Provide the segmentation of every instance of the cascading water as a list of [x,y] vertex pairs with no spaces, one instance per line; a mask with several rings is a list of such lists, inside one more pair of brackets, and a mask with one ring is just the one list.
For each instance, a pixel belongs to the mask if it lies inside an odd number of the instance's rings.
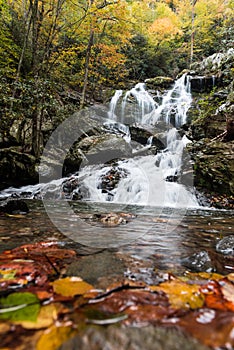
[[[177,128],[186,123],[187,113],[192,100],[189,85],[189,78],[183,75],[165,95],[160,97],[162,103],[158,104],[146,89],[145,84],[139,83],[133,88],[124,94],[122,90],[117,90],[110,103],[109,111],[103,125],[113,134],[117,130],[127,143],[132,146],[132,156],[121,160],[106,164],[84,166],[78,173],[72,176],[72,179],[80,185],[75,188],[69,198],[95,202],[107,202],[155,206],[160,207],[194,207],[198,206],[197,200],[190,190],[193,182],[182,184],[181,180],[182,168],[182,158],[185,152],[185,144],[189,141],[184,137],[180,138]],[[28,197],[37,198],[45,194],[51,198],[62,199],[68,177],[47,183],[34,186],[29,186],[19,189],[7,189],[1,193],[0,197],[6,197],[16,193],[29,193]],[[145,141],[145,145],[137,148],[135,144],[131,143],[131,135],[129,129],[129,120],[154,129],[154,135],[149,136]],[[149,153],[153,143],[155,134],[160,123],[161,144],[165,147],[159,151]]]
[[[198,205],[196,198],[185,186],[176,181],[181,176],[182,158],[184,152],[185,146],[188,141],[185,137],[181,139],[176,128],[170,125],[171,121],[177,128],[186,122],[187,112],[190,106],[192,100],[190,90],[189,78],[184,75],[176,81],[174,87],[163,96],[160,106],[155,102],[153,98],[146,90],[144,84],[140,83],[130,90],[123,97],[123,92],[118,91],[111,100],[110,107],[109,117],[112,116],[115,121],[125,122],[127,113],[135,116],[135,122],[148,125],[156,125],[157,129],[157,122],[164,121],[165,125],[164,135],[165,139],[165,149],[157,154],[138,157],[119,161],[117,167],[126,171],[127,176],[121,178],[117,186],[106,191],[97,184],[99,180],[105,173],[108,174],[109,166],[91,171],[88,177],[87,169],[83,169],[80,175],[85,177],[84,183],[86,187],[90,189],[90,200],[103,202],[108,201],[116,203],[137,204],[154,206],[193,207]],[[150,148],[152,144],[153,136],[146,141],[145,149]],[[129,103],[131,108],[129,113]],[[119,116],[115,112],[119,111]],[[133,148],[133,155],[135,151]]]

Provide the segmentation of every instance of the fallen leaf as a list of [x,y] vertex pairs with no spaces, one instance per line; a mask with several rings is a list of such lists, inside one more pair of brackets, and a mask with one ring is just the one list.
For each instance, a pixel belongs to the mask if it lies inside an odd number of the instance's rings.
[[[202,343],[214,349],[232,349],[234,345],[233,328],[234,330],[234,314],[231,312],[226,312],[218,310],[213,310],[206,308],[201,309],[192,311],[177,319],[176,324],[174,318],[171,324],[176,327],[180,327],[187,333],[194,337]],[[170,324],[170,320],[167,320],[163,323],[168,325]]]
[[37,343],[36,348],[36,350],[57,350],[59,347],[61,345],[67,340],[76,334],[77,332],[69,326],[63,326],[55,327],[57,326],[52,326],[44,332]]
[[34,294],[26,292],[22,293],[13,293],[9,295],[5,298],[0,298],[0,319],[15,321],[36,321],[40,308],[39,300]]
[[5,280],[10,280],[15,278],[16,271],[11,269],[8,269],[4,270],[0,269],[0,283],[3,282],[7,281]]
[[171,306],[176,309],[196,309],[202,307],[204,303],[204,297],[200,291],[200,286],[198,285],[185,283],[177,279],[161,283],[159,286],[149,286],[150,290],[155,291],[163,291],[168,296]]
[[[96,306],[103,312],[114,313],[125,312],[128,308],[137,306],[138,305],[159,305],[165,307],[169,307],[168,299],[164,292],[161,291],[156,293],[153,293],[149,291],[140,289],[124,289],[119,291],[115,291],[102,298],[95,300],[95,304],[100,304]],[[93,303],[93,300],[90,300],[90,303]]]
[[27,321],[13,322],[16,324],[20,324],[23,328],[28,329],[38,329],[47,328],[51,326],[57,318],[58,311],[59,309],[59,305],[57,304],[51,304],[43,306],[42,306],[40,310],[36,320],[34,322],[32,321]]
[[185,278],[181,280],[187,281],[191,280],[192,281],[201,281],[214,280],[218,280],[223,279],[223,275],[216,273],[203,272],[195,273],[187,271],[186,270],[185,277]]
[[55,293],[63,295],[63,296],[72,297],[76,295],[82,295],[95,288],[93,286],[84,281],[78,277],[65,277],[67,278],[59,279],[51,283],[52,286]]
[[232,283],[227,280],[222,280],[219,282],[215,281],[211,281],[205,285],[201,287],[201,292],[204,294],[205,298],[205,303],[207,307],[219,310],[228,311],[226,310],[234,311],[234,300],[233,296],[234,290]]
[[233,311],[234,311],[234,285],[231,283],[227,281],[226,281],[222,283],[221,288],[222,293],[224,297],[229,303],[229,309]]
[[25,218],[25,214],[10,214],[6,213],[5,215],[12,218]]

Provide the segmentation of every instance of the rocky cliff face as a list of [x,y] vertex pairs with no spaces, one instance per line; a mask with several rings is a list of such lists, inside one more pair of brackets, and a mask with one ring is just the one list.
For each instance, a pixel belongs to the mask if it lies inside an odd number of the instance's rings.
[[[193,139],[192,147],[190,144],[190,152],[194,162],[195,186],[206,195],[208,202],[212,205],[223,208],[234,208],[234,91],[234,84],[233,80],[234,76],[234,49],[230,49],[226,54],[216,54],[193,66],[193,70],[189,73],[191,76],[191,86],[194,98],[193,107],[190,111],[189,116],[191,123],[189,136]],[[211,77],[213,80],[213,86],[211,86]]]

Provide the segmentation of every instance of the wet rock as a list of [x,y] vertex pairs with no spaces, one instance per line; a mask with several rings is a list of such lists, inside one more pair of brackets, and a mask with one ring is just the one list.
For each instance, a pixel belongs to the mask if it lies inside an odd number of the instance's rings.
[[118,159],[128,157],[131,155],[131,149],[129,145],[123,138],[113,134],[102,135],[97,137],[95,136],[90,140],[86,139],[82,142],[81,142],[79,146],[81,150],[85,152],[85,156],[90,164],[96,164],[105,163],[115,159]]
[[205,189],[205,192],[212,192],[221,195],[234,196],[234,142],[225,143],[218,141],[213,142],[205,142],[201,147],[199,144],[197,149],[196,147],[196,143],[193,147],[194,156],[192,155],[193,159],[195,163],[194,169],[195,179],[195,185],[199,188]]
[[184,258],[183,258],[181,262],[183,266],[185,266],[193,271],[205,272],[209,272],[213,271],[213,268],[211,259],[207,251],[203,250],[205,251],[200,251],[188,257]]
[[225,237],[218,242],[216,246],[216,251],[225,255],[234,255],[234,235],[230,235]]
[[88,188],[83,184],[79,184],[78,186],[72,193],[71,199],[74,200],[81,200],[88,199],[90,197],[90,193]]
[[[66,272],[66,276],[78,276],[90,283],[96,286],[99,286],[99,280],[105,278],[112,276],[113,280],[111,281],[114,282],[116,276],[123,276],[125,267],[121,259],[117,258],[112,252],[104,251],[97,254],[82,257],[79,261],[73,262],[68,268]],[[106,287],[110,281],[109,278]],[[102,280],[102,288],[104,282]]]
[[62,190],[65,196],[65,197],[69,197],[70,198],[71,193],[78,187],[79,183],[78,179],[75,177],[70,177],[70,178],[65,180],[62,184]]
[[1,181],[0,186],[0,190],[10,186],[18,186],[35,183],[38,181],[38,174],[36,168],[37,161],[35,157],[31,155],[27,154],[21,152],[20,148],[9,147],[11,148],[0,149],[0,175]]
[[175,329],[168,329],[150,326],[133,328],[134,327],[121,327],[114,325],[106,327],[95,326],[89,326],[81,333],[75,337],[69,340],[60,347],[59,350],[104,350],[104,349],[113,350],[119,349],[124,350],[166,350],[208,350],[208,348],[190,337],[186,336],[181,332]]
[[[151,145],[156,147],[158,150],[162,150],[166,148],[166,141],[164,133],[161,134],[161,138],[157,131],[149,127],[143,127],[139,125],[133,125],[129,127],[131,135],[131,139],[134,141],[143,145],[146,145],[150,137],[151,139],[152,137],[151,144]],[[162,128],[164,132],[165,130],[165,124]]]
[[213,75],[211,76],[192,76],[190,77],[191,91],[194,92],[208,92],[212,90],[215,86],[222,86],[222,79],[218,76]]
[[158,77],[150,78],[145,80],[145,83],[148,88],[157,90],[158,88],[169,89],[173,85],[174,81],[175,80],[170,77],[160,76],[156,76]]
[[98,221],[103,224],[109,226],[116,226],[121,224],[125,224],[135,217],[133,214],[125,213],[109,213],[107,214],[94,214],[92,218],[94,220]]
[[176,174],[174,175],[170,175],[166,177],[165,181],[170,182],[177,182],[178,178],[178,175]]
[[3,212],[9,214],[26,214],[30,211],[29,210],[27,203],[22,200],[9,200],[9,201],[1,206],[0,207],[0,212]]
[[102,190],[102,193],[107,193],[111,194],[110,192],[115,188],[116,188],[119,182],[122,178],[126,178],[128,174],[128,172],[124,169],[114,166],[108,171],[108,172],[101,176],[100,181],[98,185],[98,188]]
[[83,166],[89,164],[99,164],[109,162],[115,159],[118,159],[128,157],[131,155],[131,149],[129,144],[125,140],[125,139],[115,134],[103,134],[99,135],[94,135],[84,138],[75,144],[70,150],[68,154],[65,159],[64,164],[63,175],[64,175],[76,172]]

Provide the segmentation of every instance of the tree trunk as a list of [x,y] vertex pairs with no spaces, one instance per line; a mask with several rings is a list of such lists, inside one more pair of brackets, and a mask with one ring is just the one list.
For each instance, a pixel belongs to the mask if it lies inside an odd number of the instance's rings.
[[194,8],[197,1],[198,0],[192,0],[192,16],[191,21],[192,23],[191,28],[192,26],[191,31],[191,39],[190,56],[190,64],[192,64],[193,60],[194,51],[194,47],[195,31],[195,24],[194,26],[195,18],[195,8]]
[[86,93],[88,82],[89,66],[91,55],[92,48],[93,44],[94,34],[93,30],[91,27],[90,33],[89,40],[86,52],[85,69],[83,87],[81,97],[80,105],[80,109],[84,108],[85,102]]
[[[89,39],[86,52],[85,66],[84,71],[84,79],[83,86],[80,103],[80,109],[83,109],[85,104],[85,100],[87,87],[88,83],[89,65],[91,56],[92,48],[94,41],[94,32],[92,20],[91,18],[90,28]],[[95,0],[90,0],[89,5],[91,7],[94,1]]]

